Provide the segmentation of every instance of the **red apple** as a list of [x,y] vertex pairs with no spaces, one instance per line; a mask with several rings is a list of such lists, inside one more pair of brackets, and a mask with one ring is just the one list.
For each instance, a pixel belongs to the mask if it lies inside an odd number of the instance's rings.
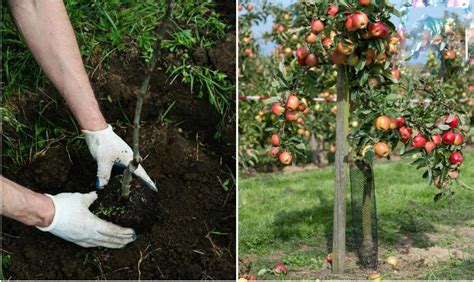
[[301,47],[296,50],[296,57],[299,59],[304,59],[308,56],[310,52],[309,48],[305,47]]
[[447,122],[450,118],[451,115],[447,115],[443,118],[445,118],[445,123],[446,121],[448,125],[452,128],[456,128],[459,124],[459,120],[458,116],[454,115],[451,119],[451,121],[449,123]]
[[314,33],[310,33],[305,37],[305,41],[309,44],[315,44],[317,41],[317,37]]
[[293,121],[297,120],[297,112],[295,111],[287,110],[285,114],[285,118],[289,121]]
[[453,142],[453,144],[458,145],[464,144],[463,143],[463,135],[460,133],[455,133],[455,138]]
[[301,58],[297,58],[297,61],[300,66],[306,66],[306,59],[305,58],[299,59]]
[[442,138],[440,134],[433,134],[432,133],[431,138],[436,145],[441,145],[442,143]]
[[331,38],[327,38],[329,37],[322,39],[322,44],[325,49],[327,49],[332,45],[332,41]]
[[365,6],[366,6],[370,5],[371,1],[372,0],[359,0],[359,4]]
[[352,15],[352,27],[355,29],[363,29],[367,27],[368,23],[368,18],[366,14],[362,12],[357,12]]
[[282,115],[285,110],[285,108],[278,103],[274,103],[272,107],[272,111],[275,115],[279,116]]
[[320,20],[313,20],[311,24],[311,29],[314,33],[318,34],[324,30],[324,23]]
[[425,145],[425,149],[428,154],[429,154],[436,148],[436,144],[432,141],[428,141]]
[[271,141],[272,145],[277,146],[280,144],[280,140],[278,134],[273,134],[271,137]]
[[392,76],[398,81],[400,78],[400,71],[397,69],[392,69],[391,72]]
[[287,267],[283,264],[279,263],[280,264],[276,264],[273,269],[275,275],[278,276],[283,275],[281,274],[286,275],[288,271]]
[[426,145],[426,139],[423,135],[419,134],[417,134],[413,139],[411,144],[414,148],[421,149]]
[[278,147],[276,147],[272,146],[270,149],[269,153],[270,157],[276,158],[277,156],[278,158],[281,153]]
[[390,118],[389,118],[386,116],[379,116],[375,121],[375,126],[380,130],[387,131],[389,128],[390,130],[390,122],[391,124]]
[[338,7],[336,5],[332,4],[329,9],[328,12],[329,15],[332,16],[336,15],[338,11]]
[[374,147],[375,154],[379,156],[380,157],[384,157],[388,156],[389,152],[389,148],[387,144],[383,142],[379,142],[375,144]]
[[355,48],[354,49],[354,45],[347,43],[339,42],[336,50],[337,50],[338,53],[346,55],[349,55],[353,53]]
[[456,55],[456,52],[452,50],[447,50],[444,55],[444,59],[447,60],[451,60],[455,59]]
[[310,67],[316,66],[318,63],[318,59],[315,54],[310,54],[306,57],[305,61],[306,65]]
[[368,29],[371,34],[373,37],[384,38],[388,36],[389,30],[383,23],[379,22],[375,22],[368,25]]
[[354,31],[355,29],[353,25],[353,22],[352,15],[347,15],[346,19],[345,26],[348,32],[349,31]]
[[299,99],[294,95],[290,95],[288,98],[286,103],[286,107],[292,110],[296,110],[298,108],[299,104]]
[[409,137],[410,138],[412,134],[412,129],[404,126],[402,126],[399,131],[400,131],[402,141],[404,142],[408,141]]
[[292,155],[288,152],[282,152],[279,157],[280,162],[285,165],[287,165],[291,163],[292,159]]
[[463,157],[461,153],[457,151],[456,151],[452,153],[449,159],[451,163],[451,164],[456,165],[461,164],[463,161]]
[[401,117],[396,117],[395,120],[397,124],[398,129],[399,128],[402,127],[405,123],[405,118]]
[[453,143],[455,139],[455,134],[452,132],[450,131],[445,132],[442,136],[442,139],[443,143],[448,145]]
[[387,38],[389,34],[390,30],[389,29],[386,25],[382,25],[382,35],[381,33],[380,38]]

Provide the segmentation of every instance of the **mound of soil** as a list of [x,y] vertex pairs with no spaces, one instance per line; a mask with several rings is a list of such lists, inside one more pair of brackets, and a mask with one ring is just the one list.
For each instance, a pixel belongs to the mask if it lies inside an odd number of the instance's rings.
[[[11,263],[5,274],[5,278],[20,279],[235,279],[235,187],[225,189],[222,183],[231,177],[229,172],[235,172],[235,133],[233,125],[226,128],[221,140],[215,140],[214,134],[221,118],[208,103],[190,92],[189,87],[176,81],[170,86],[166,73],[159,69],[153,75],[149,97],[145,100],[140,137],[140,147],[144,160],[142,164],[157,185],[158,193],[147,190],[136,178],[133,182],[130,202],[120,202],[120,175],[114,176],[108,186],[99,192],[99,198],[90,208],[97,216],[124,226],[136,228],[138,232],[138,240],[119,250],[100,248],[85,249],[51,235],[3,217],[2,249],[11,254]],[[17,171],[4,171],[5,176],[37,192],[55,194],[65,192],[87,192],[95,190],[94,186],[96,165],[84,143],[68,143],[51,148],[27,166]],[[123,56],[113,60],[108,70],[98,70],[93,78],[95,89],[105,116],[114,126],[116,133],[131,144],[132,129],[127,121],[133,117],[135,98],[142,80],[144,65],[137,57]],[[159,116],[175,102],[165,119]]]
[[131,188],[134,192],[130,194],[128,199],[121,198],[121,184],[122,174],[119,174],[111,179],[106,189],[102,189],[98,191],[98,198],[89,209],[96,215],[105,220],[112,222],[121,226],[125,226],[133,228],[138,235],[140,235],[150,230],[154,223],[158,221],[161,213],[159,209],[158,194],[153,191],[145,188],[139,180],[133,179],[131,184]]

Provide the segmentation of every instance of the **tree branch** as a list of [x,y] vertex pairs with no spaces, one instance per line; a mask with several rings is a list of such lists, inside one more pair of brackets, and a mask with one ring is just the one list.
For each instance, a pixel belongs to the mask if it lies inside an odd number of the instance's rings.
[[164,37],[169,21],[170,21],[172,9],[174,5],[174,0],[167,0],[166,11],[161,24],[158,30],[157,38],[154,45],[152,56],[146,71],[145,77],[142,83],[137,99],[133,124],[134,131],[133,132],[133,158],[128,165],[124,172],[122,180],[122,198],[128,198],[130,193],[130,184],[132,179],[132,175],[142,160],[139,150],[139,139],[140,119],[144,98],[147,93],[151,76],[161,54],[161,45],[162,37]]

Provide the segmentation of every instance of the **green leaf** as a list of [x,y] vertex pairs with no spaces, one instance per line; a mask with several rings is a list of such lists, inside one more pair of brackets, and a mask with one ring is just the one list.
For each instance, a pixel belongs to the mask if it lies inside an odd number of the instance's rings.
[[437,124],[437,127],[442,130],[449,130],[451,127],[449,125],[443,124]]
[[420,152],[419,149],[412,149],[408,151],[407,151],[403,154],[401,155],[406,156],[410,156],[416,154]]
[[389,101],[395,101],[399,99],[398,95],[396,94],[390,94],[386,96],[385,99]]
[[263,100],[263,103],[266,105],[273,104],[277,102],[279,102],[279,98],[277,97],[270,97],[270,98]]
[[268,272],[270,271],[267,269],[260,269],[257,274],[257,276],[261,276],[267,273]]
[[355,67],[356,73],[357,73],[362,70],[365,66],[366,62],[364,59],[359,59],[359,60]]
[[305,150],[306,149],[306,145],[304,143],[300,143],[296,145],[296,148],[300,150]]
[[372,163],[373,159],[375,155],[373,147],[372,147],[368,149],[367,150],[365,154],[364,158],[367,162]]

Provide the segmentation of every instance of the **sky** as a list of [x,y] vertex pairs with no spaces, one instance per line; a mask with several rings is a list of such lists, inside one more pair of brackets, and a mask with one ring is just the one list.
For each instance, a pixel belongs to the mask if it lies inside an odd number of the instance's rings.
[[[426,7],[424,8],[410,8],[408,16],[408,29],[414,27],[419,19],[426,15],[437,18],[438,17],[443,17],[445,11],[455,12],[460,15],[464,15],[463,9],[459,8],[433,7]],[[271,30],[274,18],[270,16],[267,20],[267,22],[259,25],[255,25],[253,29],[255,38],[260,38],[263,33]],[[271,53],[271,50],[275,47],[275,43],[269,42],[260,41],[261,46],[263,54],[267,55]],[[427,59],[427,52],[422,52],[418,58],[414,58],[407,63],[424,63]],[[284,7],[296,2],[298,0],[273,0],[272,3],[281,3]],[[391,0],[390,2],[398,8],[400,8],[403,0]],[[392,21],[397,27],[399,23],[399,19],[393,16]]]

